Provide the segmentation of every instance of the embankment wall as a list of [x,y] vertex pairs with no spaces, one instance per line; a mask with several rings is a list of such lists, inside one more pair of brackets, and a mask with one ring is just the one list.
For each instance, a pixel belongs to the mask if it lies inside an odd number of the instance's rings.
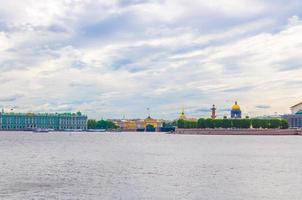
[[300,129],[176,129],[174,133],[175,134],[184,134],[203,135],[302,135],[302,130]]

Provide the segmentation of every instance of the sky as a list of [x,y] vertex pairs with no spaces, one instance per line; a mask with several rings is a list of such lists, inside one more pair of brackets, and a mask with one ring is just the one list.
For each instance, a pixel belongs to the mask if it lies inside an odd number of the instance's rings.
[[289,107],[302,101],[302,0],[191,0],[45,0],[41,1],[33,0],[0,0],[0,107],[6,111],[23,112],[73,112],[80,111],[95,119],[108,118],[145,118],[148,114],[148,107],[153,118],[176,119],[183,106],[188,117],[209,117],[211,105],[216,104],[218,116],[229,115],[230,108],[236,99],[241,107],[243,115],[256,116],[289,113]]

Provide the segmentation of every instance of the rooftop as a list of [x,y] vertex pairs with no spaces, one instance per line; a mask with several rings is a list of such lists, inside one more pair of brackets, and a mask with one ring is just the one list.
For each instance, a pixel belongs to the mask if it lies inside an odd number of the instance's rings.
[[299,103],[294,105],[289,108],[291,108],[298,107],[296,106],[302,105],[302,102]]
[[23,116],[85,116],[87,115],[82,115],[82,113],[81,112],[73,113],[70,112],[66,113],[31,113],[33,112],[23,113],[7,112],[3,112],[0,114],[10,116],[14,115]]

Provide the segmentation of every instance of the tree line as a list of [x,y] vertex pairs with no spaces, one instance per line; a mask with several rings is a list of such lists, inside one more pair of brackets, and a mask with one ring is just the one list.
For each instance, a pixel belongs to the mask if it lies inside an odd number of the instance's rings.
[[100,120],[98,121],[93,119],[89,119],[87,123],[87,124],[88,129],[115,129],[119,127],[114,123],[112,121],[106,120]]
[[242,129],[253,128],[274,129],[287,129],[289,126],[287,120],[281,119],[255,119],[257,118],[251,119],[213,119],[207,119],[201,118],[196,121],[192,121],[180,119],[177,122],[177,127],[180,128],[244,128]]

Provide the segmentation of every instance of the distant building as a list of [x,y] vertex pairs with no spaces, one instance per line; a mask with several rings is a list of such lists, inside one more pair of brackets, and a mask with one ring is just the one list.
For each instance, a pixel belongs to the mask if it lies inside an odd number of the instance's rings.
[[136,130],[137,128],[136,121],[134,120],[125,120],[122,127],[125,129],[130,130]]
[[178,119],[190,121],[197,121],[197,119],[196,118],[188,117],[185,115],[185,112],[183,107],[180,115]]
[[81,112],[75,113],[61,113],[63,114],[55,113],[10,113],[0,112],[0,130],[21,130],[42,129],[65,130],[72,129],[76,129],[87,130],[87,116],[80,113]]
[[234,105],[232,107],[231,114],[231,118],[241,118],[241,109],[237,102],[237,100]]
[[300,103],[295,105],[291,107],[290,107],[292,114],[284,115],[283,114],[282,118],[287,120],[289,125],[289,127],[294,128],[302,128],[302,102]]
[[139,130],[142,131],[146,130],[147,126],[150,125],[156,130],[160,130],[163,124],[163,120],[154,119],[149,116],[145,119],[121,119],[123,120],[117,119],[111,119],[110,121],[114,122],[117,126],[121,128],[122,130],[135,131]]
[[150,125],[157,130],[161,129],[159,128],[162,127],[162,122],[159,120],[154,119],[149,116],[144,120],[145,129],[146,128],[148,127],[146,126],[150,126]]

